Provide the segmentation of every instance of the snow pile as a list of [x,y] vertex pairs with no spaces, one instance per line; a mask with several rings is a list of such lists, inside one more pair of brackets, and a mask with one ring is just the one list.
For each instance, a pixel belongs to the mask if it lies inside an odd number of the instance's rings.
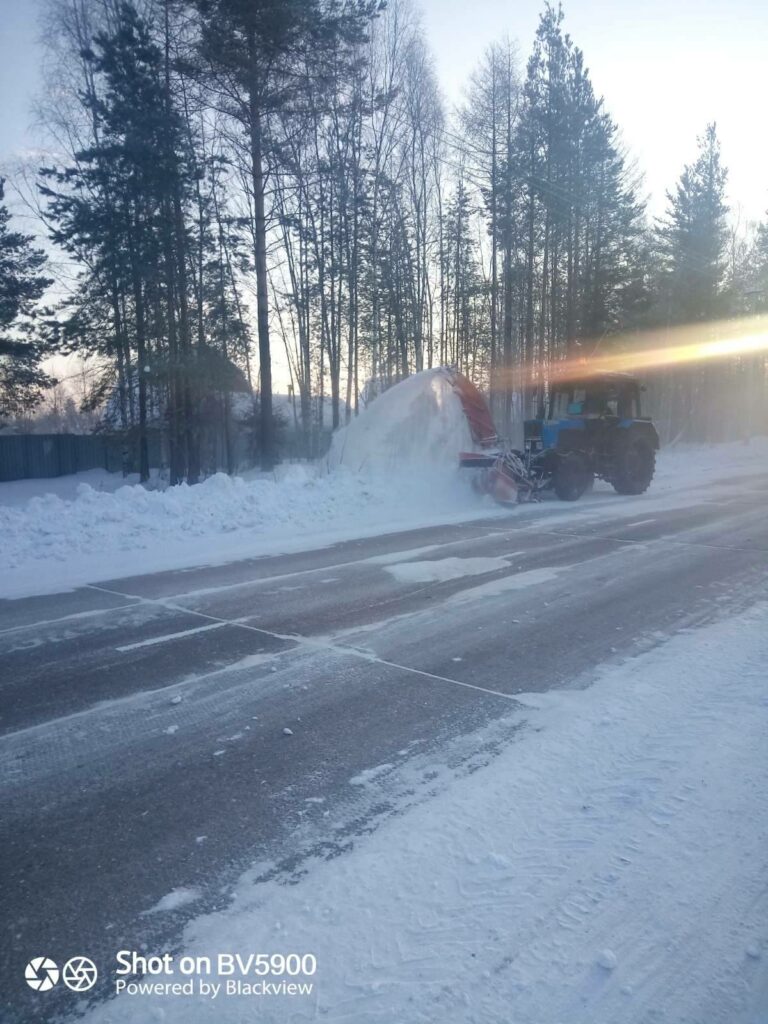
[[[762,1024],[768,1017],[764,962],[768,947],[765,880],[768,869],[768,697],[764,665],[768,652],[768,610],[764,608],[683,636],[619,667],[605,668],[589,689],[528,694],[508,723],[516,735],[489,764],[457,776],[449,769],[450,747],[439,764],[433,751],[399,770],[384,764],[349,779],[351,787],[380,785],[382,801],[427,770],[436,795],[387,820],[374,834],[358,836],[345,855],[305,862],[289,886],[280,877],[257,885],[245,875],[229,910],[198,918],[185,929],[184,953],[192,955],[276,950],[315,953],[317,975],[293,979],[314,984],[311,996],[236,996],[141,999],[119,997],[86,1015],[88,1024],[123,1024],[160,1018],[167,1024],[306,1021],[471,1024],[614,1024]],[[499,735],[492,724],[476,735],[476,750]]]
[[[286,471],[248,481],[220,473],[193,487],[183,485],[162,491],[127,485],[109,494],[81,482],[73,500],[50,493],[30,499],[24,505],[0,506],[0,528],[3,544],[0,592],[8,595],[29,592],[48,586],[65,586],[140,571],[203,563],[209,560],[243,557],[259,552],[259,540],[272,552],[330,540],[355,532],[377,531],[421,517],[426,523],[447,510],[440,496],[408,493],[396,482],[341,470],[330,475],[313,466],[289,466]],[[477,508],[478,503],[466,487],[456,491],[450,511]]]
[[[393,529],[432,524],[495,511],[489,501],[476,496],[458,470],[458,452],[472,444],[462,406],[442,371],[428,371],[407,379],[380,397],[351,424],[337,433],[327,465],[288,465],[269,475],[253,474],[250,480],[218,474],[191,488],[186,485],[162,490],[130,485],[112,491],[84,483],[73,485],[72,478],[44,482],[56,493],[40,493],[41,481],[9,485],[8,501],[4,503],[0,484],[0,528],[3,538],[0,596],[21,596],[134,573],[180,567],[300,548]],[[26,486],[35,496],[19,502]]]
[[664,448],[658,453],[656,473],[646,496],[651,497],[683,487],[705,486],[709,483],[715,484],[726,477],[750,476],[765,473],[768,466],[768,437],[757,437],[752,439],[711,444],[699,443],[678,443]]
[[436,474],[455,471],[458,453],[473,447],[469,426],[461,404],[444,370],[432,369],[413,375],[382,394],[362,414],[334,436],[328,463],[334,468],[344,466],[355,472],[368,471],[403,474]]
[[[81,484],[86,484],[98,491],[113,493],[122,487],[139,483],[139,474],[131,474],[125,477],[120,473],[112,473],[102,469],[93,469],[55,478],[37,478],[17,480],[0,483],[0,507],[24,505],[33,498],[55,493],[59,498],[72,501],[77,498]],[[152,470],[151,487],[159,486],[159,482],[156,470]]]
[[219,474],[194,487],[146,488],[97,471],[74,477],[0,484],[0,598],[47,593],[117,577],[320,547],[347,539],[490,516],[543,519],[549,524],[582,519],[604,519],[635,514],[640,506],[649,513],[733,493],[728,477],[739,477],[736,487],[745,487],[744,478],[766,472],[768,439],[709,446],[681,446],[660,452],[656,477],[647,494],[634,498],[616,496],[609,484],[597,483],[594,493],[573,504],[554,501],[508,509],[474,493],[456,464],[459,451],[473,446],[461,403],[440,371],[425,371],[383,394],[335,438],[327,465],[287,465],[270,474],[249,474],[247,479]]

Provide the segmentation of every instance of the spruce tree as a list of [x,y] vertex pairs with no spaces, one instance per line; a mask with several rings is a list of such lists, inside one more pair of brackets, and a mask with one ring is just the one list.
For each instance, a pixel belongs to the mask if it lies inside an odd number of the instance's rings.
[[659,227],[660,248],[664,261],[669,302],[669,318],[672,323],[688,323],[710,320],[723,313],[722,288],[726,268],[727,220],[728,208],[725,197],[727,171],[722,165],[716,125],[712,122],[698,140],[698,155],[693,164],[686,166],[673,192],[667,192],[668,208],[666,217]]
[[[667,324],[705,324],[727,315],[728,298],[724,285],[727,262],[728,231],[725,192],[727,173],[721,162],[720,146],[715,124],[711,122],[698,140],[698,154],[694,163],[685,167],[674,191],[668,193],[668,211],[658,230],[659,248],[662,261],[662,302]],[[671,436],[680,436],[690,440],[720,440],[722,432],[722,419],[717,413],[722,367],[693,365],[670,374],[665,390],[669,408],[666,415]],[[707,328],[701,328],[700,341],[711,340]]]
[[4,417],[28,411],[41,399],[43,389],[53,384],[53,380],[40,368],[40,361],[45,356],[47,347],[43,336],[34,320],[36,306],[51,281],[40,272],[47,261],[44,252],[32,246],[33,237],[13,230],[10,225],[10,213],[4,202],[4,179],[0,178],[0,423]]

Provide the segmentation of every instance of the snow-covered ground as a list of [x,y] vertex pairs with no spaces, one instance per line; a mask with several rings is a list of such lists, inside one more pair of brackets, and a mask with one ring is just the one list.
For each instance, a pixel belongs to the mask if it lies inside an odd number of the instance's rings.
[[428,370],[389,390],[335,437],[329,458],[319,465],[286,465],[269,475],[254,473],[247,479],[217,474],[196,487],[159,489],[155,480],[150,490],[101,471],[44,481],[36,480],[0,484],[0,598],[53,592],[113,577],[229,561],[245,557],[307,549],[350,538],[493,515],[602,516],[639,508],[657,509],[687,502],[689,489],[729,476],[763,471],[768,457],[768,439],[714,446],[683,446],[661,452],[657,475],[648,494],[637,498],[618,498],[607,484],[597,484],[594,493],[571,506],[553,500],[528,509],[503,509],[471,489],[468,475],[456,469],[458,451],[472,446],[461,404],[442,375]]
[[131,485],[112,492],[81,483],[74,498],[58,496],[58,480],[50,481],[49,492],[19,504],[3,505],[0,484],[0,532],[4,538],[0,558],[0,596],[15,597],[54,592],[85,583],[138,573],[230,561],[245,557],[318,547],[353,537],[374,535],[380,532],[492,514],[495,506],[481,502],[456,474],[436,475],[430,479],[391,478],[340,468],[331,473],[312,465],[289,465],[268,476],[256,476],[250,480],[218,474],[192,488],[185,485],[161,491]]
[[342,466],[330,472],[323,466],[288,465],[269,476],[257,475],[248,480],[217,474],[198,486],[149,491],[137,484],[125,486],[121,477],[105,474],[0,484],[0,596],[15,597],[53,592],[112,577],[223,562],[251,556],[301,550],[376,533],[492,516],[537,515],[561,519],[576,516],[612,517],[624,512],[686,505],[692,488],[706,488],[729,477],[764,472],[768,461],[768,439],[759,438],[748,444],[734,443],[712,446],[680,446],[660,452],[656,477],[648,493],[637,498],[617,497],[608,485],[597,483],[594,492],[572,505],[551,500],[531,508],[500,509],[489,498],[476,495],[461,472],[441,465],[436,471],[385,473],[378,468],[354,471]]
[[[319,966],[310,996],[121,997],[89,1014],[89,1024],[127,1024],[141,1019],[187,1024],[321,1020],[349,1024],[460,1024],[763,1024],[768,1018],[768,770],[767,607],[760,607],[739,618],[686,634],[618,667],[604,667],[591,687],[520,696],[515,737],[490,764],[458,774],[448,768],[450,749],[441,764],[410,762],[411,777],[430,771],[434,796],[389,819],[345,855],[306,864],[296,885],[243,879],[228,910],[196,919],[185,929],[184,952],[215,957],[220,952],[314,952]],[[390,765],[348,782],[378,789],[383,800],[395,782]],[[476,737],[478,748],[505,724],[496,722]]]

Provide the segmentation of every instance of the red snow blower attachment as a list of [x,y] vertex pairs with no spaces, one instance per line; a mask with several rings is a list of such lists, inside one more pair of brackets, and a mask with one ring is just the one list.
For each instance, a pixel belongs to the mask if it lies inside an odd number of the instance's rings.
[[482,449],[488,449],[498,446],[499,438],[491,414],[484,396],[474,384],[460,373],[450,370],[446,370],[454,391],[460,399],[462,407],[468,422],[473,442]]
[[471,381],[458,372],[447,370],[454,391],[460,399],[464,413],[468,422],[472,439],[478,450],[460,453],[460,467],[481,471],[473,476],[473,486],[481,493],[489,493],[496,500],[502,503],[512,503],[528,499],[532,490],[524,464],[519,455],[513,451],[502,447],[487,403],[483,395]]

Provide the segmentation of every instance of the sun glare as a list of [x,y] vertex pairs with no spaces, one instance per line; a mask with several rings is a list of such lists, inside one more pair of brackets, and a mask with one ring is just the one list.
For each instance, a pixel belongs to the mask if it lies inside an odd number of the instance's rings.
[[[646,375],[677,367],[727,358],[749,357],[768,352],[768,318],[755,316],[734,320],[692,324],[643,332],[628,333],[611,338],[610,344],[612,351],[605,352],[605,340],[593,344],[583,343],[580,347],[585,354],[551,362],[545,374],[551,381],[557,380],[582,379],[596,373],[619,372]],[[540,380],[541,366],[536,364],[514,374],[516,383],[525,376],[532,385]]]

